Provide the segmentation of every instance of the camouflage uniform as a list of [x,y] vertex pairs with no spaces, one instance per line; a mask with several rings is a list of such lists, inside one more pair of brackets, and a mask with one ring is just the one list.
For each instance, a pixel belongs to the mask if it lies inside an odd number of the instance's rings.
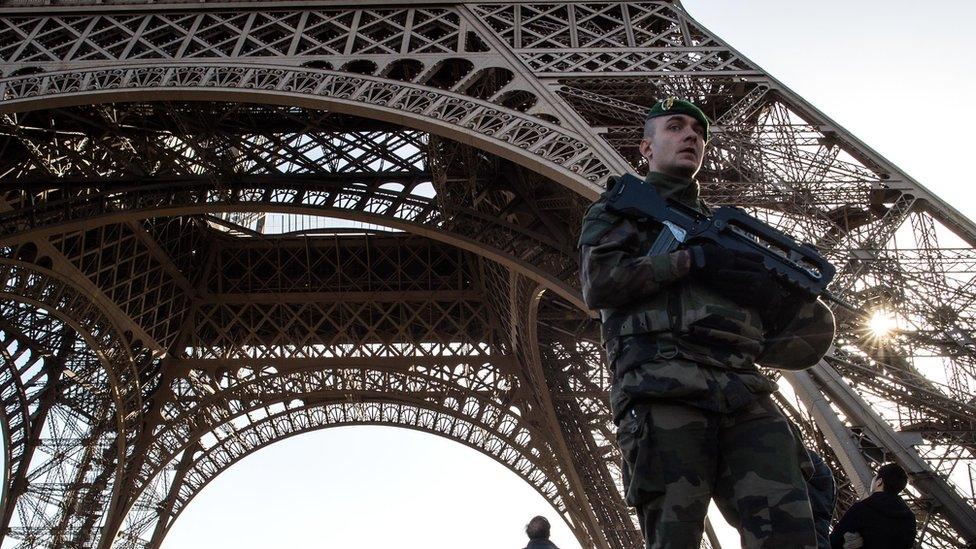
[[[662,227],[651,222],[623,217],[607,211],[602,197],[586,213],[580,240],[582,289],[587,306],[601,311],[603,343],[614,372],[611,403],[618,429],[627,502],[637,508],[648,547],[697,547],[702,534],[704,516],[712,495],[729,522],[738,525],[744,547],[816,547],[813,521],[801,468],[810,468],[806,452],[769,396],[777,385],[758,371],[755,364],[793,369],[812,365],[824,354],[833,336],[833,318],[822,302],[795,303],[779,326],[765,326],[758,311],[741,306],[687,276],[689,268],[682,252],[655,256],[644,255]],[[647,179],[662,195],[707,212],[698,195],[698,183],[652,172]]]

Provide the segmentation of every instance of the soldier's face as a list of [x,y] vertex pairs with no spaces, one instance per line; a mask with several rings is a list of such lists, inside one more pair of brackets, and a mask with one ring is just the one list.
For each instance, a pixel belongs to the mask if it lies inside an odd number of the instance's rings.
[[693,117],[682,114],[652,118],[653,130],[652,134],[641,141],[640,152],[647,159],[649,170],[680,177],[694,178],[702,165],[705,143],[705,130],[701,123]]

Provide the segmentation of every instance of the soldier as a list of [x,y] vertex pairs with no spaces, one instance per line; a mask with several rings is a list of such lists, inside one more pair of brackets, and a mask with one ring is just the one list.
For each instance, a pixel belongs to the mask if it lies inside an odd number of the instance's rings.
[[[601,312],[603,344],[615,374],[610,397],[622,455],[626,501],[637,509],[647,548],[690,548],[699,546],[709,500],[713,497],[727,520],[738,528],[744,548],[816,548],[817,540],[801,467],[810,471],[809,458],[770,396],[777,385],[758,370],[755,364],[796,369],[813,366],[825,353],[833,337],[833,316],[821,302],[801,299],[764,270],[758,254],[733,252],[709,243],[695,243],[671,253],[653,256],[646,254],[662,226],[651,221],[620,216],[606,210],[605,195],[591,206],[585,217],[580,238],[582,290],[586,305]],[[707,213],[695,178],[701,166],[709,129],[709,118],[694,104],[673,98],[657,103],[648,113],[640,149],[650,168],[645,181],[667,199],[676,200]],[[617,179],[611,177],[607,186],[610,190]]]

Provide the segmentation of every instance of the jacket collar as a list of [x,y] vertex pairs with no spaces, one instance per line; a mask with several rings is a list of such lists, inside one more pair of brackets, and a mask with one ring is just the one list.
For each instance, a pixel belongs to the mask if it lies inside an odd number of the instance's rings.
[[649,172],[645,180],[649,184],[653,185],[664,199],[673,199],[693,207],[699,207],[700,186],[696,180],[678,177],[669,175],[659,172]]

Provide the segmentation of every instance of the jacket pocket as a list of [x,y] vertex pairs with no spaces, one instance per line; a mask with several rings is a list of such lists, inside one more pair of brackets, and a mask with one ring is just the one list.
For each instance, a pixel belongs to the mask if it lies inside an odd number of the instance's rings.
[[663,493],[664,487],[661,481],[661,464],[653,436],[653,430],[648,426],[650,410],[648,406],[636,405],[629,410],[621,420],[618,430],[618,444],[621,450],[623,483],[627,505],[637,507]]

